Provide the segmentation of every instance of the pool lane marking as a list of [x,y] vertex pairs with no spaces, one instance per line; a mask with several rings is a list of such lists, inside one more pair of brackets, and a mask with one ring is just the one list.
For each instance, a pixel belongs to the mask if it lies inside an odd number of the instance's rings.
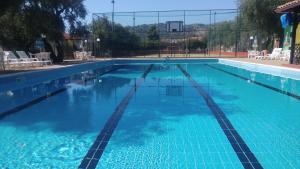
[[147,76],[153,68],[153,64],[151,64],[146,70],[141,77],[136,81],[136,85],[134,85],[118,106],[116,108],[114,112],[109,119],[105,124],[104,128],[103,128],[84,158],[81,162],[79,169],[95,169],[107,145],[122,116],[130,101],[136,92],[137,90],[145,80]]
[[[2,112],[0,112],[0,120],[1,120],[8,116],[16,113],[33,106],[49,98],[64,92],[68,90],[65,87],[60,89],[42,96],[32,100],[33,101],[30,101],[21,105],[15,107],[9,110]],[[113,72],[121,68],[122,67],[116,67],[118,68],[113,68],[100,74],[100,76],[104,75],[105,74]],[[86,79],[89,80],[91,79]]]
[[7,111],[3,112],[0,113],[0,120],[1,120],[8,116],[18,112],[27,108],[32,107],[32,106],[41,102],[49,98],[50,97],[54,96],[63,92],[67,90],[67,88],[63,88],[61,89],[60,89],[56,91],[40,97],[24,104],[17,106]]
[[204,99],[205,99],[206,103],[212,112],[227,138],[238,157],[244,168],[249,169],[260,169],[264,168],[262,166],[257,159],[245,142],[236,130],[231,123],[219,106],[215,103],[211,96],[204,90],[202,86],[195,81],[188,72],[186,72],[180,65],[176,65],[181,71],[189,80],[192,85]]
[[224,70],[220,68],[215,67],[211,65],[205,64],[207,66],[211,68],[222,72],[230,75],[241,79],[252,83],[269,89],[282,94],[292,97],[298,100],[300,100],[300,96],[293,93],[287,92],[289,91],[284,91],[274,87],[261,83],[251,79],[245,77],[228,71]]

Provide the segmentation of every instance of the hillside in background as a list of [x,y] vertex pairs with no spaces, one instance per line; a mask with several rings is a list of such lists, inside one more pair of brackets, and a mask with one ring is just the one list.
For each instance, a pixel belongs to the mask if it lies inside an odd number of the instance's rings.
[[[207,34],[209,30],[209,26],[204,24],[190,24],[185,26],[186,32],[186,36],[187,36],[192,39],[201,39]],[[156,26],[158,25],[156,24],[145,24],[141,25],[138,25],[134,27],[132,26],[128,26],[126,27],[129,31],[134,32],[139,36],[142,38],[146,38],[149,31],[151,27]],[[161,38],[163,39],[165,38],[169,39],[171,35],[173,39],[180,39],[184,37],[184,32],[171,33],[167,32],[167,25],[164,23],[160,23],[158,26]]]

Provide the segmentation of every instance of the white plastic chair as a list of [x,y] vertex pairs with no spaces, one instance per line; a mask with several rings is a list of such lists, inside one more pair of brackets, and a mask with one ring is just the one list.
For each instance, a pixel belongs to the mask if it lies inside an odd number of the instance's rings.
[[4,61],[6,65],[10,68],[12,67],[17,68],[28,68],[28,66],[32,66],[32,62],[29,60],[25,59],[21,59],[17,58],[15,54],[11,51],[4,51]]
[[81,61],[82,60],[86,60],[86,52],[80,52],[79,54],[80,56]]
[[43,52],[44,62],[46,62],[47,65],[47,63],[52,64],[51,55],[51,53],[49,52]]
[[290,59],[291,54],[291,50],[286,50],[282,51],[282,53],[280,59],[280,60],[285,61],[289,61]]
[[272,53],[267,55],[267,56],[263,58],[265,59],[273,60],[280,59],[282,50],[282,48],[274,48]]
[[248,56],[249,60],[250,58],[254,58],[260,55],[260,52],[255,50],[251,50],[249,51],[248,52]]
[[39,52],[41,53],[31,54],[30,52],[30,56],[33,58],[36,58],[44,64],[49,65],[47,64],[52,64],[52,59],[51,61],[50,54],[52,53],[48,52]]
[[78,60],[83,60],[83,56],[84,57],[82,52],[76,51],[75,54],[75,59]]
[[76,61],[78,58],[78,51],[74,51],[76,52],[73,52],[73,56]]
[[94,60],[95,58],[95,56],[92,56],[92,51],[88,51],[90,52],[87,52],[87,59],[90,60]]
[[16,51],[17,54],[20,58],[21,59],[25,60],[30,61],[34,64],[33,65],[39,66],[43,65],[43,61],[40,61],[36,58],[32,58],[27,55],[24,51]]

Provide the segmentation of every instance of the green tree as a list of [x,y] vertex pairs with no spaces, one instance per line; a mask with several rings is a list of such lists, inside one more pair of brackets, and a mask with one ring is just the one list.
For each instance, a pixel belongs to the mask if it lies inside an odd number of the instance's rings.
[[93,29],[93,33],[95,37],[100,38],[101,40],[100,44],[102,52],[104,51],[105,53],[110,52],[112,52],[113,56],[113,57],[124,56],[131,56],[129,55],[134,51],[139,49],[140,47],[140,38],[133,33],[132,33],[126,28],[119,24],[114,24],[114,31],[112,31],[112,24],[105,16],[94,21],[93,26],[92,24]]
[[147,33],[147,40],[145,42],[144,50],[158,50],[159,48],[160,39],[160,35],[159,34],[156,26],[154,25],[152,25],[149,29]]
[[252,31],[253,34],[257,34],[258,39],[258,43],[261,48],[265,48],[270,47],[273,41],[274,36],[283,37],[283,31],[281,27],[280,20],[280,15],[276,14],[275,14],[273,10],[278,6],[290,1],[291,0],[240,0],[241,19],[242,19],[244,26],[250,28],[255,31]]
[[5,5],[9,8],[0,16],[1,27],[0,28],[0,45],[8,49],[18,49],[29,50],[33,45],[36,39],[40,38],[42,33],[47,36],[47,44],[48,50],[57,51],[57,53],[52,52],[51,56],[54,62],[59,62],[63,61],[64,54],[63,51],[63,35],[66,30],[66,22],[70,27],[71,32],[75,30],[79,24],[81,19],[83,19],[86,15],[86,10],[83,4],[83,0],[22,0],[19,6],[12,3],[8,3]]
[[1,16],[7,12],[8,10],[15,9],[15,12],[17,8],[18,10],[18,8],[22,3],[25,0],[3,0],[1,1],[0,2],[0,16]]
[[211,40],[210,42],[212,46],[211,47],[215,50],[219,50],[220,46],[224,47],[225,49],[229,49],[235,47],[235,45],[237,36],[236,32],[237,28],[237,26],[235,19],[234,21],[226,21],[218,23],[217,24],[213,26],[210,36],[211,36],[210,40]]
[[156,26],[151,26],[148,32],[148,37],[147,35],[148,39],[148,40],[152,41],[156,41],[160,39],[160,37],[158,32]]
[[202,50],[207,48],[207,43],[206,39],[202,40],[190,40],[189,45],[190,49],[193,50],[202,49]]

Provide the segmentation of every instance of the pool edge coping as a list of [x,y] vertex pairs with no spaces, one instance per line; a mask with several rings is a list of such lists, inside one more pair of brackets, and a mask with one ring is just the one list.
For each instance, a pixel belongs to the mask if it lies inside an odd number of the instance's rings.
[[283,66],[275,65],[270,65],[261,63],[257,63],[242,61],[228,59],[220,58],[217,60],[221,61],[219,60],[223,61],[222,60],[235,62],[249,64],[255,65],[264,66],[270,67],[283,69],[295,71],[300,72],[300,69],[287,67]]
[[[259,63],[253,63],[244,61],[240,61],[228,59],[218,59],[219,62],[217,63],[223,64],[229,66],[235,67],[249,71],[253,71],[258,73],[267,74],[280,77],[289,78],[295,80],[300,80],[300,69],[293,68],[281,66],[274,65],[270,65]],[[298,77],[291,75],[291,72],[295,73],[299,73]],[[244,65],[248,65],[253,66],[255,70],[249,68]],[[230,64],[229,64],[230,62],[233,63],[234,64]],[[272,70],[274,71],[272,73],[271,69]],[[222,62],[225,61],[226,63]],[[276,72],[274,72],[275,69]],[[268,69],[270,70],[265,70]],[[284,73],[286,74],[283,74]]]
[[[9,74],[6,74],[0,75],[0,79],[13,78],[17,79],[23,76],[24,76],[36,73],[46,73],[54,71],[59,71],[74,68],[80,66],[84,66],[92,64],[99,64],[107,62],[113,62],[110,64],[114,65],[118,65],[117,61],[164,61],[168,58],[112,58],[110,59],[102,60],[98,60],[91,62],[82,63],[70,65],[67,65],[63,67],[52,68],[48,69],[38,70],[30,70],[25,72],[21,72]],[[224,64],[227,65],[232,66],[240,68],[247,70],[250,70],[246,67],[241,65],[250,65],[255,67],[259,66],[260,69],[264,67],[267,68],[272,68],[273,70],[282,71],[289,71],[297,73],[299,72],[300,74],[300,69],[292,68],[281,66],[270,65],[258,63],[252,63],[244,61],[239,61],[233,60],[226,58],[170,58],[169,61],[176,60],[174,61],[194,60],[194,61],[201,60],[217,60],[216,64],[217,63],[225,64],[222,61],[234,63],[239,65],[234,65]],[[266,71],[256,70],[256,72],[274,75],[282,77],[286,77],[285,76],[279,73],[276,74],[269,71]],[[297,78],[287,77],[296,80],[300,80],[300,75],[299,78]]]
[[[0,79],[8,78],[16,76],[17,77],[24,75],[35,73],[47,72],[56,71],[62,70],[79,66],[82,66],[91,64],[109,62],[114,62],[111,64],[117,64],[116,61],[164,61],[168,58],[110,58],[112,59],[101,60],[97,60],[90,62],[80,63],[78,64],[66,65],[62,67],[58,67],[46,69],[29,70],[27,71],[19,72],[8,74],[4,74],[0,75]],[[169,58],[169,60],[218,60],[218,58]]]
[[76,64],[69,65],[65,65],[62,67],[58,67],[46,69],[28,70],[29,71],[19,72],[15,73],[7,74],[0,75],[0,79],[5,78],[7,78],[15,76],[20,76],[34,73],[49,72],[53,71],[66,69],[79,66],[87,65],[91,64],[100,63],[111,61],[114,61],[112,60],[97,60],[99,61],[88,62]]

